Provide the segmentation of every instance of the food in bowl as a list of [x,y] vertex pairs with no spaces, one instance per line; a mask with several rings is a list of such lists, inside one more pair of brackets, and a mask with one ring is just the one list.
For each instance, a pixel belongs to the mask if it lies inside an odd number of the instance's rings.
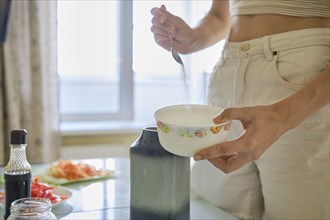
[[229,133],[231,122],[228,122],[220,124],[214,124],[213,118],[219,114],[222,110],[221,108],[214,107],[206,105],[191,104],[187,105],[175,105],[162,108],[156,111],[154,115],[156,120],[159,140],[162,146],[168,151],[179,156],[192,157],[197,151],[218,143],[226,141]]

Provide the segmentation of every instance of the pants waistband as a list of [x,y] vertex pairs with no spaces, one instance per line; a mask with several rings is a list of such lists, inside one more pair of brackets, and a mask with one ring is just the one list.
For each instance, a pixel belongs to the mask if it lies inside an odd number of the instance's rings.
[[234,58],[245,57],[258,54],[264,54],[267,60],[271,60],[273,56],[277,51],[286,50],[292,49],[304,46],[320,45],[329,46],[330,38],[330,28],[313,28],[311,29],[305,29],[270,35],[255,39],[241,42],[226,42],[224,47],[223,54],[224,58]]

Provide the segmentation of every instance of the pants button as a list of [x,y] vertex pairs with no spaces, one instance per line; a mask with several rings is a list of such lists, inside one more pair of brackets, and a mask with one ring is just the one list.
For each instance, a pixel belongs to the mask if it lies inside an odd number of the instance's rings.
[[245,52],[249,50],[250,49],[250,45],[248,43],[244,43],[246,44],[242,44],[240,47],[240,50],[243,52]]

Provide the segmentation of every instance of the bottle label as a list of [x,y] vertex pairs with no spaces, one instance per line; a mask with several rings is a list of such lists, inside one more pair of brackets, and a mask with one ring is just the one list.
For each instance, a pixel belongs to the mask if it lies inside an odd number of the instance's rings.
[[30,197],[31,195],[31,173],[24,174],[20,175],[12,175],[4,173],[5,187],[5,213],[4,218],[7,219],[10,214],[10,207],[12,202],[16,200],[21,198]]

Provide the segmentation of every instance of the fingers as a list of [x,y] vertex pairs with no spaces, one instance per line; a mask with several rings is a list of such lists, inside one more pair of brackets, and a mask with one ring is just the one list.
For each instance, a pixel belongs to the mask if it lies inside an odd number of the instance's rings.
[[226,161],[220,158],[209,159],[210,162],[216,167],[221,170],[225,173],[229,173],[234,171],[240,168],[249,163],[249,161],[244,155],[240,155],[235,157],[234,157]]
[[166,7],[163,5],[159,8],[156,7],[151,9],[151,13],[153,16],[152,21],[151,19],[152,25],[150,29],[151,31],[154,35],[154,39],[158,45],[159,45],[168,51],[172,47],[170,38],[172,38],[175,31],[175,27],[172,25],[168,23],[168,19],[171,14],[167,12]]
[[155,42],[162,47],[167,50],[170,50],[171,46],[171,42],[169,34],[165,28],[165,30],[162,28],[157,27],[157,25],[153,25],[150,29],[153,34]]
[[239,138],[235,140],[221,143],[204,149],[197,152],[194,156],[194,160],[197,161],[205,159],[211,159],[215,158],[222,157],[222,160],[229,159],[232,157],[236,156],[239,152],[243,151],[242,146],[244,146],[243,139],[241,136],[240,138]]
[[163,24],[159,22],[159,20],[154,17],[153,17],[151,21],[152,23],[151,31],[154,33],[154,32],[159,31],[157,32],[162,32],[163,34],[168,36],[170,34],[172,36],[174,35],[175,31],[175,27],[171,24],[167,22]]
[[150,10],[153,16],[151,20],[152,26],[150,29],[154,36],[156,43],[169,51],[171,46],[178,52],[184,54],[191,52],[190,48],[193,44],[195,40],[194,30],[182,19],[178,16],[174,15],[167,11],[164,5],[158,8],[156,7]]
[[167,40],[171,39],[169,37],[168,31],[167,33],[166,29],[164,29],[155,25],[154,25],[150,27],[151,32],[155,35],[157,35],[161,38],[158,40]]
[[169,51],[170,51],[171,46],[171,42],[169,38],[163,35],[154,34],[154,39],[157,44],[163,48]]
[[197,161],[207,159],[215,166],[221,170],[225,173],[228,173],[238,169],[251,161],[251,159],[246,151],[246,138],[244,134],[242,136],[235,140],[221,143],[207,148],[197,152],[194,156],[194,160]]
[[151,9],[151,14],[153,15],[152,22],[153,26],[157,27],[166,31],[167,33],[167,31],[172,34],[175,32],[175,26],[172,25],[170,21],[174,16],[169,12],[166,9],[164,5],[163,4],[160,8],[154,7],[156,8]]
[[150,12],[154,17],[155,18],[160,22],[158,23],[164,24],[167,20],[166,9],[164,5],[163,4],[160,8],[156,7],[152,8]]
[[159,24],[157,25],[162,26],[164,24],[169,23],[170,19],[174,16],[169,12],[166,9],[164,5],[163,5],[159,8],[155,7],[151,9],[150,13],[154,16],[153,17],[157,23],[154,24]]

